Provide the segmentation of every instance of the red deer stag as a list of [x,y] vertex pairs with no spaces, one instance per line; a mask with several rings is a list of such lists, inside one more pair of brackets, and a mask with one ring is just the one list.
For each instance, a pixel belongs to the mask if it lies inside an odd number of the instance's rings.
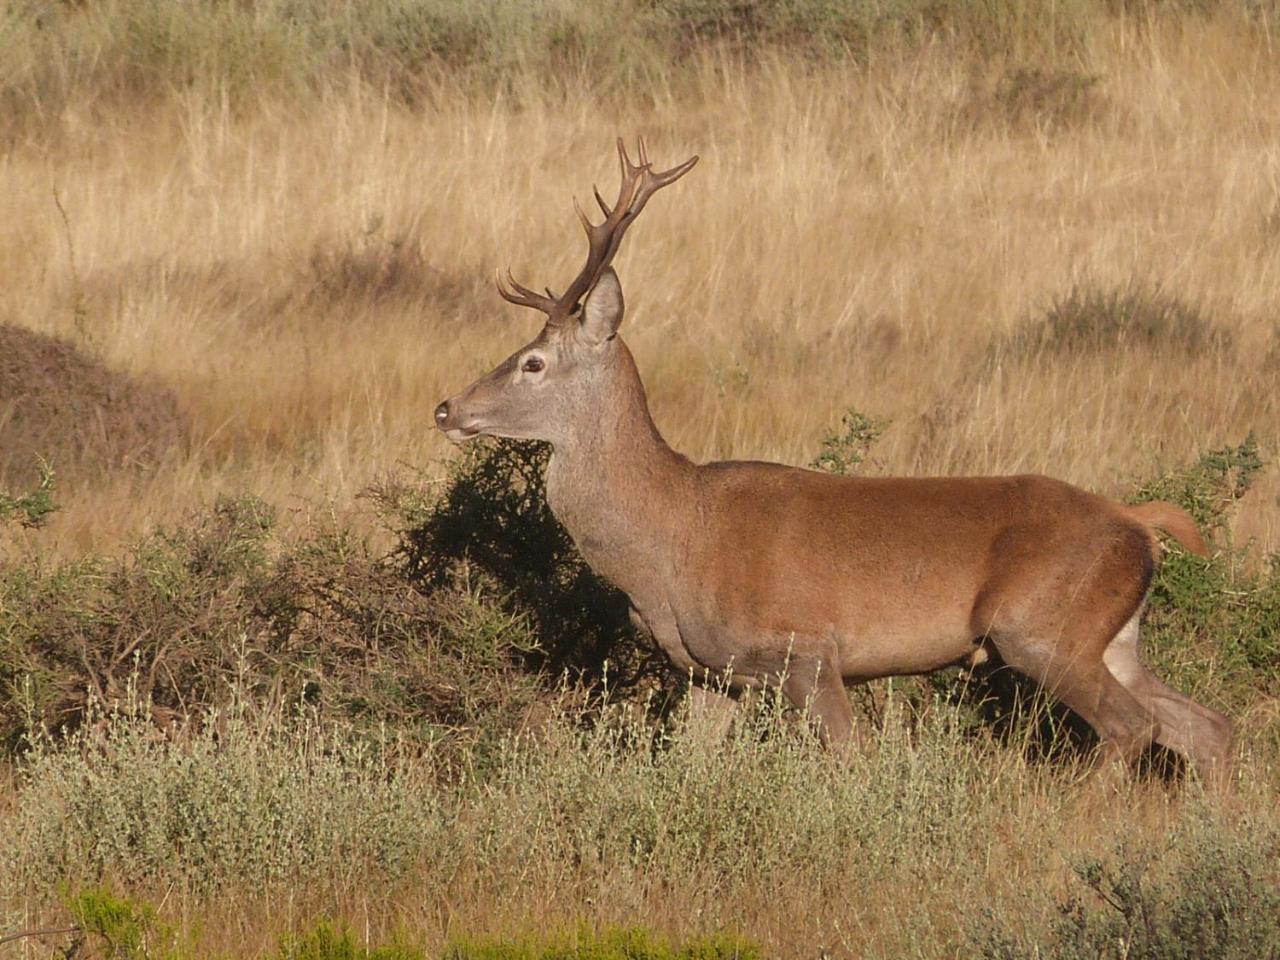
[[454,442],[482,435],[547,440],[554,447],[546,479],[547,500],[591,567],[628,594],[634,614],[680,671],[728,676],[734,685],[778,683],[792,703],[808,706],[826,742],[844,742],[854,731],[844,682],[918,673],[981,659],[993,648],[1005,663],[1036,680],[1090,723],[1108,757],[1124,765],[1154,742],[1188,756],[1206,778],[1226,778],[1232,739],[1231,722],[1162,683],[1139,659],[1139,621],[1159,550],[1152,528],[1162,529],[1196,554],[1207,550],[1190,516],[1169,503],[1128,506],[1047,477],[883,478],[835,476],[773,463],[740,461],[695,464],[667,446],[654,424],[633,356],[618,333],[625,307],[618,277],[610,265],[626,232],[655,192],[688,173],[698,157],[664,172],[654,172],[641,141],[635,165],[619,139],[622,188],[612,207],[595,191],[605,220],[596,224],[574,203],[590,242],[585,265],[562,295],[536,293],[508,277],[497,286],[505,300],[546,314],[540,335],[435,411],[436,425]]

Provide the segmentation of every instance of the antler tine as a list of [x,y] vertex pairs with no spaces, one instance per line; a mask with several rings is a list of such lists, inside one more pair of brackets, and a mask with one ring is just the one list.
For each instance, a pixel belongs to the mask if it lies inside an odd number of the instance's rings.
[[618,137],[616,143],[617,149],[619,156],[622,182],[625,184],[633,169],[631,165],[629,157],[627,153],[624,138]]
[[654,173],[647,164],[637,169],[640,175],[637,188],[633,195],[630,207],[610,237],[610,244],[603,261],[606,266],[613,258],[627,229],[643,209],[650,197],[660,189],[676,181],[691,169],[700,158],[696,155],[685,162],[665,171]]
[[593,185],[593,192],[596,200],[606,218],[612,214],[612,210],[607,204],[599,192],[598,188]]
[[496,275],[495,280],[498,291],[505,300],[514,304],[533,308],[549,313],[557,307],[558,299],[554,297],[549,289],[546,297],[524,286],[515,280],[509,267],[504,278],[499,270]]
[[593,194],[605,217],[604,222],[593,224],[575,197],[574,208],[588,238],[588,255],[583,268],[561,296],[556,297],[548,287],[546,298],[519,284],[508,269],[505,281],[498,276],[499,293],[509,302],[534,308],[546,313],[550,324],[560,325],[573,315],[582,297],[588,292],[611,262],[626,231],[653,193],[684,175],[699,160],[696,156],[676,167],[660,173],[652,171],[644,141],[640,138],[637,144],[638,164],[632,164],[622,137],[617,142],[621,179],[618,199],[611,207],[593,186]]

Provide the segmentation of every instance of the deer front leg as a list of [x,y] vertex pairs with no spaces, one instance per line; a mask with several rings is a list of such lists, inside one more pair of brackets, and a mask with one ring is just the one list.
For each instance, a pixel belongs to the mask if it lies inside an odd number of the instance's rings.
[[708,681],[714,683],[715,679],[691,657],[680,636],[674,616],[665,605],[654,605],[648,617],[632,605],[629,612],[633,624],[638,632],[650,635],[676,668],[690,678],[685,726],[685,733],[705,742],[715,742],[725,739],[738,707],[736,700],[727,693],[702,685]]
[[860,744],[862,739],[854,724],[852,713],[839,667],[838,652],[833,640],[799,643],[793,637],[786,649],[754,647],[733,661],[733,673],[751,676],[769,685],[779,685],[783,693],[794,706],[807,711],[823,743],[828,746],[842,747],[849,743]]

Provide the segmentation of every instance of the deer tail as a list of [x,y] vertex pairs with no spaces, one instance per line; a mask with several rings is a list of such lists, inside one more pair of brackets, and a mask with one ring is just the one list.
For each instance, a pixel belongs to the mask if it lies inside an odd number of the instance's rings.
[[1210,553],[1208,547],[1190,514],[1183,509],[1171,503],[1163,501],[1152,501],[1136,505],[1130,505],[1125,508],[1130,516],[1137,520],[1149,529],[1158,528],[1171,536],[1190,552],[1201,557],[1207,557]]

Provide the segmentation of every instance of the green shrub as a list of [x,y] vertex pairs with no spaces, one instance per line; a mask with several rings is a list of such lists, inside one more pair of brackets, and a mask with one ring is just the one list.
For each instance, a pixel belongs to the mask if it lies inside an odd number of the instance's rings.
[[348,927],[320,920],[309,932],[286,936],[281,939],[275,960],[427,960],[425,953],[420,947],[404,942],[398,941],[370,948],[358,942]]
[[75,956],[84,951],[107,960],[179,960],[184,954],[174,927],[161,921],[153,906],[111,893],[106,887],[93,887],[79,892],[69,898],[69,911],[79,928],[67,956]]
[[1155,478],[1140,484],[1130,500],[1136,503],[1161,500],[1173,502],[1189,512],[1203,532],[1211,535],[1224,532],[1227,512],[1246,493],[1265,466],[1256,438],[1251,432],[1240,445],[1212,450],[1200,456],[1195,463],[1183,468],[1166,471]]
[[1139,486],[1134,500],[1166,499],[1188,510],[1204,533],[1216,536],[1220,542],[1210,558],[1199,558],[1175,547],[1166,552],[1153,584],[1143,629],[1150,658],[1171,683],[1240,710],[1261,696],[1280,695],[1280,555],[1270,558],[1269,564],[1259,570],[1243,550],[1226,539],[1226,516],[1232,505],[1244,495],[1265,465],[1253,434],[1238,445],[1209,451],[1188,467],[1168,472]]
[[54,473],[47,463],[42,460],[38,464],[40,475],[37,487],[30,492],[14,496],[0,491],[0,523],[16,519],[23,527],[41,527],[58,508],[53,498],[55,483]]
[[758,960],[763,955],[756,946],[743,938],[724,933],[694,938],[677,946],[640,928],[612,929],[596,932],[582,925],[575,932],[506,939],[454,939],[444,952],[442,960]]

